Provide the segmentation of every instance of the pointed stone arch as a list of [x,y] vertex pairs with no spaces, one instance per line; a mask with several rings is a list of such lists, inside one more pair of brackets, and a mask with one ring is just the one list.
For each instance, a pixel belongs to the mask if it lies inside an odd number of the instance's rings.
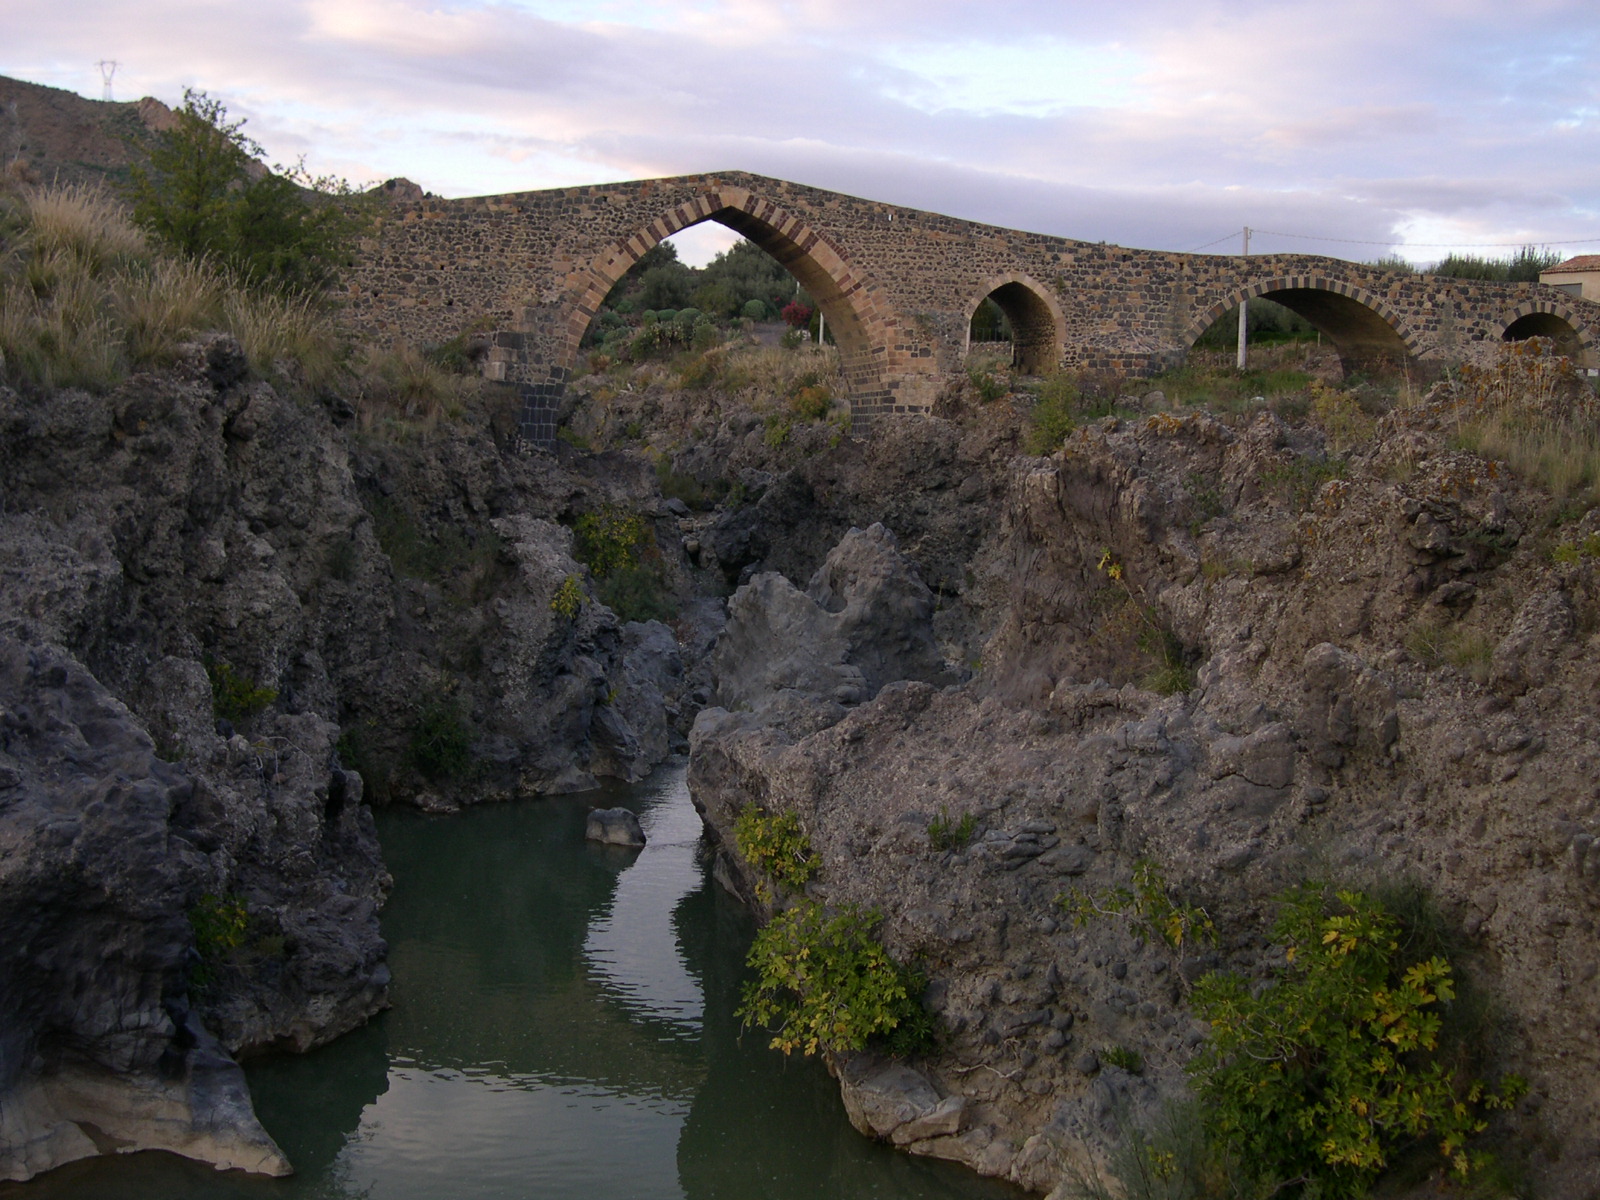
[[1571,307],[1558,301],[1540,297],[1526,300],[1516,305],[1500,319],[1500,340],[1515,341],[1536,336],[1552,338],[1558,351],[1584,366],[1594,365],[1597,350],[1595,336],[1587,323],[1579,319]]
[[1347,370],[1383,363],[1397,364],[1419,355],[1419,336],[1382,297],[1346,281],[1322,275],[1295,275],[1264,279],[1236,289],[1209,306],[1185,331],[1181,340],[1186,353],[1210,325],[1226,313],[1252,299],[1261,298],[1283,305],[1313,325],[1334,343]]
[[648,251],[674,233],[711,219],[740,233],[783,265],[818,303],[839,350],[846,390],[854,408],[877,407],[885,401],[883,371],[888,353],[897,340],[898,323],[888,302],[834,241],[776,203],[742,188],[723,187],[672,207],[599,254],[572,278],[563,342],[554,364],[563,379],[579,361],[580,343],[610,290]]
[[1028,374],[1040,375],[1050,373],[1061,366],[1067,337],[1066,320],[1058,301],[1050,289],[1025,273],[1011,271],[994,275],[985,280],[976,294],[970,294],[964,307],[969,329],[972,316],[985,299],[993,298],[1013,327],[1014,364]]

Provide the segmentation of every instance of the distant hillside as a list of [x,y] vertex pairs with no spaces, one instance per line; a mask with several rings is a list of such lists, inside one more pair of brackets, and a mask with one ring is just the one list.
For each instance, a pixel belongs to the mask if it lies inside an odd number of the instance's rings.
[[68,91],[0,76],[0,170],[43,182],[119,182],[125,179],[132,164],[141,158],[154,133],[166,128],[173,119],[171,109],[153,97],[124,103],[89,100]]

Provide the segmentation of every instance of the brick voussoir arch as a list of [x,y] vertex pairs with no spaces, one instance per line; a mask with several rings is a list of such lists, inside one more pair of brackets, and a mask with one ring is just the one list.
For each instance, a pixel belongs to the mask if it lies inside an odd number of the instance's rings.
[[1593,350],[1600,346],[1600,341],[1586,323],[1580,319],[1572,308],[1558,301],[1540,297],[1523,300],[1511,308],[1496,322],[1501,338],[1518,319],[1535,314],[1545,314],[1560,318],[1572,328],[1580,344],[1586,349]]
[[969,319],[983,301],[997,290],[1009,284],[1016,284],[1025,288],[1041,301],[1049,311],[1055,331],[1057,349],[1065,346],[1067,339],[1067,322],[1054,291],[1022,271],[1011,270],[992,275],[980,283],[976,291],[968,293],[963,308]]
[[1359,286],[1340,279],[1317,275],[1278,276],[1255,282],[1227,293],[1190,324],[1180,338],[1185,349],[1191,348],[1199,338],[1217,319],[1251,299],[1260,298],[1269,293],[1290,290],[1312,290],[1329,292],[1359,303],[1379,316],[1389,326],[1411,355],[1417,355],[1420,347],[1420,336],[1387,301]]
[[838,246],[797,216],[768,199],[738,187],[724,187],[676,205],[597,256],[578,276],[568,311],[561,368],[569,369],[577,362],[581,340],[610,290],[648,251],[673,234],[723,213],[740,213],[782,241],[790,253],[779,258],[786,268],[804,259],[827,279],[837,294],[826,299],[842,301],[848,311],[850,329],[829,313],[835,336],[846,333],[853,345],[840,347],[850,357],[881,364],[899,326],[888,301],[861,276]]

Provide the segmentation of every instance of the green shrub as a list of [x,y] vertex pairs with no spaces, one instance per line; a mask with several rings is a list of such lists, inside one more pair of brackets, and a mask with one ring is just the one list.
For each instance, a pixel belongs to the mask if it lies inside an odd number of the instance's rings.
[[1600,532],[1588,535],[1579,542],[1561,543],[1552,549],[1550,555],[1552,562],[1565,565],[1575,565],[1586,559],[1600,558]]
[[236,896],[222,897],[207,893],[189,911],[189,920],[195,936],[196,948],[203,958],[219,957],[243,945],[248,927],[248,916],[243,900]]
[[1212,1025],[1212,1038],[1190,1065],[1211,1137],[1237,1155],[1265,1185],[1295,1186],[1301,1195],[1360,1196],[1399,1153],[1424,1144],[1460,1179],[1486,1166],[1488,1156],[1467,1147],[1486,1127],[1484,1112],[1510,1106],[1524,1088],[1513,1076],[1494,1089],[1445,1064],[1437,1050],[1455,993],[1450,963],[1440,954],[1416,961],[1403,953],[1401,921],[1367,894],[1305,885],[1283,894],[1273,933],[1285,956],[1264,988],[1239,975],[1214,973],[1194,988],[1195,1010]]
[[616,569],[596,583],[596,594],[601,603],[612,609],[621,621],[667,620],[676,614],[676,606],[657,572],[647,566],[633,565]]
[[1010,393],[1009,381],[989,371],[974,369],[968,371],[969,380],[980,401],[986,405]]
[[584,597],[581,583],[576,575],[568,575],[556,590],[550,603],[550,609],[556,614],[569,620],[575,618],[580,610]]
[[206,660],[205,667],[211,685],[214,716],[233,722],[240,722],[261,712],[277,699],[278,691],[269,687],[259,687],[248,677],[238,672],[227,662],[216,660]]
[[618,570],[636,565],[647,532],[643,516],[608,503],[596,511],[580,515],[574,523],[575,541],[575,557],[586,565],[598,580]]
[[774,918],[757,935],[747,960],[757,977],[746,985],[738,1013],[746,1028],[758,1024],[772,1031],[771,1047],[787,1054],[862,1050],[872,1043],[898,1055],[926,1049],[932,1039],[932,1024],[919,999],[924,982],[920,974],[896,963],[872,933],[882,917],[847,905],[831,916],[815,901],[802,901]]
[[768,307],[766,303],[758,299],[752,299],[745,302],[741,307],[740,314],[743,318],[754,321],[762,321],[767,319]]
[[[741,856],[786,893],[798,893],[817,872],[818,864],[813,849],[797,817],[791,812],[772,813],[750,804],[740,811],[734,823],[735,843]],[[764,879],[757,882],[757,890],[763,900],[770,901],[774,895]]]
[[958,822],[952,822],[947,812],[941,808],[940,815],[932,819],[927,827],[931,847],[936,851],[956,850],[966,845],[971,839],[976,828],[976,815],[971,813],[964,814]]
[[190,908],[187,914],[192,931],[197,958],[190,970],[190,983],[203,990],[214,981],[217,968],[245,943],[250,921],[243,899],[236,896],[221,897],[207,892]]
[[1046,381],[1030,414],[1030,429],[1026,440],[1029,453],[1037,455],[1049,454],[1060,446],[1076,426],[1075,410],[1082,400],[1075,381],[1065,372],[1053,375]]
[[1149,859],[1139,859],[1134,866],[1131,885],[1104,889],[1093,895],[1078,889],[1057,897],[1057,901],[1070,917],[1077,928],[1083,928],[1098,917],[1116,917],[1126,919],[1148,936],[1162,941],[1174,950],[1195,942],[1214,943],[1216,939],[1215,927],[1204,907],[1186,904],[1174,898],[1159,866]]
[[409,738],[408,759],[411,765],[428,780],[438,782],[460,778],[465,772],[471,761],[471,731],[456,704],[440,701],[431,703],[421,710]]
[[789,401],[789,410],[796,418],[807,421],[816,421],[824,419],[829,413],[832,403],[832,392],[826,385],[811,383],[797,389]]
[[372,199],[358,199],[342,180],[313,178],[300,166],[257,175],[252,164],[264,151],[242,131],[243,121],[229,121],[224,105],[191,88],[174,115],[174,126],[158,135],[146,162],[133,168],[129,190],[135,220],[169,247],[187,257],[213,261],[250,283],[307,294],[322,292],[352,260],[355,242],[367,226]]

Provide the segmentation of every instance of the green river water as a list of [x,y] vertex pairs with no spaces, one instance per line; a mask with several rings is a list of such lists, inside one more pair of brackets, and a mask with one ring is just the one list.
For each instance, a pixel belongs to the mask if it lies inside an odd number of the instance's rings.
[[[299,1171],[278,1181],[220,1172],[158,1152],[72,1164],[24,1185],[0,1185],[0,1200],[719,1200],[1017,1200],[1021,1193],[947,1164],[914,1159],[862,1138],[847,1124],[834,1082],[816,1061],[785,1060],[734,1018],[752,926],[748,914],[713,884],[680,764],[632,788],[478,808],[440,819],[407,812],[380,812],[377,826],[395,886],[382,920],[391,950],[393,1008],[363,1028],[312,1054],[255,1062],[247,1068],[259,1115]],[[587,810],[618,803],[638,811],[650,842],[642,852],[599,847],[582,839]]]

